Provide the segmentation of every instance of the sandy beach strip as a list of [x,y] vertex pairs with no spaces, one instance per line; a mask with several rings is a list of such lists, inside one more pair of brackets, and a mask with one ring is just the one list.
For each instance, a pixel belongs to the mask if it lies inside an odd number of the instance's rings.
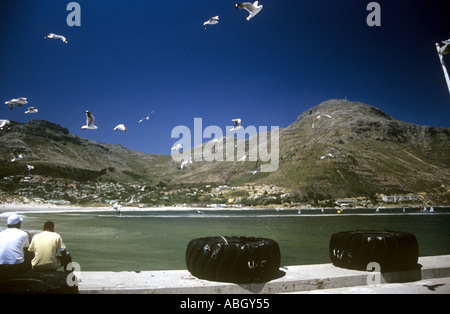
[[[0,213],[8,213],[12,212],[17,213],[40,213],[63,212],[99,212],[110,211],[115,212],[116,210],[111,206],[90,206],[65,205],[34,203],[2,203],[0,206]],[[122,205],[120,209],[121,212],[134,211],[186,211],[199,210],[203,211],[226,210],[244,210],[257,209],[261,210],[261,208],[220,208],[222,207],[215,208],[171,206],[163,207],[144,207],[126,206]]]

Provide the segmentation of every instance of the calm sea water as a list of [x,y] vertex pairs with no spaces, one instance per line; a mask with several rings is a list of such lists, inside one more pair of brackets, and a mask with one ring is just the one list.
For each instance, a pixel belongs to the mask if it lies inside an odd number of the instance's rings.
[[[33,234],[39,232],[46,220],[53,220],[56,225],[56,232],[60,233],[75,262],[79,263],[82,271],[122,271],[186,269],[185,262],[185,253],[188,242],[195,238],[209,236],[249,236],[271,238],[278,242],[281,252],[282,266],[321,263],[330,263],[328,252],[329,239],[334,232],[362,229],[394,230],[414,233],[419,243],[419,255],[424,256],[450,254],[450,208],[439,208],[433,213],[417,213],[415,209],[407,209],[406,214],[400,209],[382,209],[380,213],[363,209],[346,210],[339,214],[335,210],[328,209],[323,213],[319,210],[303,210],[300,215],[296,210],[203,210],[199,213],[196,209],[188,210],[161,210],[122,212],[122,216],[117,215],[115,211],[93,212],[26,213],[22,228],[29,231]],[[6,213],[2,213],[0,223],[1,227],[5,225]]]

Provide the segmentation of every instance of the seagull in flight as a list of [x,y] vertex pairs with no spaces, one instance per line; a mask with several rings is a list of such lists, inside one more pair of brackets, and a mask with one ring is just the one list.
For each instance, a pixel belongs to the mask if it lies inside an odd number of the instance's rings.
[[17,160],[23,159],[23,155],[19,153],[19,154],[16,155],[16,151],[14,149],[12,153],[13,159],[12,157],[11,162],[15,162]]
[[183,148],[183,145],[179,143],[178,143],[172,147],[171,150],[178,150]]
[[153,111],[151,112],[145,117],[139,120],[138,123],[140,123],[144,121],[145,120],[149,120],[150,116],[151,115],[155,112]]
[[21,107],[23,105],[28,104],[27,99],[28,98],[20,97],[16,99],[12,99],[10,100],[5,102],[5,104],[9,105],[11,111],[16,103],[18,107]]
[[257,0],[253,4],[249,2],[240,3],[235,5],[236,8],[240,10],[244,9],[248,11],[250,14],[246,19],[248,21],[260,12],[263,7],[263,5],[259,5]]
[[[441,42],[445,45],[441,47],[439,49],[439,54],[441,55],[450,53],[450,39],[447,40],[445,40]],[[438,45],[437,43],[436,45]]]
[[234,119],[230,120],[233,121],[235,124],[233,128],[229,130],[231,131],[229,132],[235,131],[241,128],[242,127],[241,124],[241,119],[239,118]]
[[119,130],[126,132],[127,132],[127,130],[124,124],[121,124],[117,125],[114,129],[114,131]]
[[60,39],[62,42],[67,44],[68,43],[66,38],[64,36],[51,33],[48,34],[48,35],[44,37],[44,38],[48,39],[46,38],[53,39]]
[[33,113],[37,113],[38,111],[39,110],[33,107],[28,107],[28,109],[29,110],[25,111],[25,114]]
[[99,128],[93,124],[95,119],[93,115],[87,110],[86,111],[86,125],[84,125],[82,126],[82,130],[90,129],[91,130],[96,130]]
[[180,166],[180,169],[184,169],[184,166],[189,163],[191,163],[189,164],[193,163],[192,158],[191,156],[189,160],[183,160]]
[[10,127],[10,121],[5,119],[0,119],[0,130],[3,130],[5,128],[9,129]]
[[328,153],[320,157],[320,159],[324,159],[328,157],[334,158],[334,156],[330,153]]
[[321,119],[322,117],[326,117],[330,119],[335,119],[333,118],[329,115],[327,114],[323,114],[325,115],[318,115],[313,122],[312,127],[313,129],[315,125],[315,120],[317,119]]
[[211,18],[207,21],[202,24],[205,26],[205,30],[209,25],[214,25],[219,23],[219,16],[215,16]]

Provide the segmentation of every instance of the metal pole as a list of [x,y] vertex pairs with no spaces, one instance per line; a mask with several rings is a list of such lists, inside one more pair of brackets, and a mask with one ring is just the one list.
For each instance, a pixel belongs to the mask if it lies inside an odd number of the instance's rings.
[[436,43],[436,47],[438,54],[443,70],[447,85],[450,93],[450,78],[445,65],[444,61],[443,56],[440,52],[440,47],[438,43]]

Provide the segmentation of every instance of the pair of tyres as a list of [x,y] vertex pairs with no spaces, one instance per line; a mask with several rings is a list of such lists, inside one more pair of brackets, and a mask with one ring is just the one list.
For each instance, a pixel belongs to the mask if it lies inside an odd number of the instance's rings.
[[281,261],[280,251],[278,243],[270,239],[250,237],[239,237],[235,236],[229,237],[217,236],[194,239],[189,242],[186,251],[186,263],[188,271],[194,276],[198,278],[214,281],[238,283],[265,282],[275,278],[279,275],[279,269]]
[[418,260],[419,252],[417,239],[413,234],[399,231],[358,230],[354,231],[346,231],[333,234],[330,240],[329,247],[329,252],[332,263],[336,266],[349,269],[362,270],[367,270],[367,265],[373,261],[379,264],[382,272],[409,270],[416,269]]

